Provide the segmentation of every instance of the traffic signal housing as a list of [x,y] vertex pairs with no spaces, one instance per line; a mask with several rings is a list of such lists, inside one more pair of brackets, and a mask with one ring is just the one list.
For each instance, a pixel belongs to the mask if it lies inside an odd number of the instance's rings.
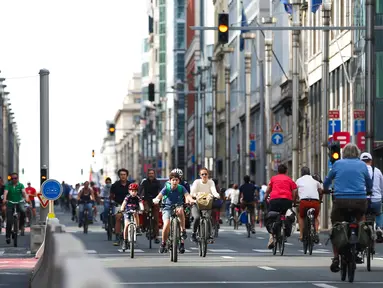
[[151,82],[148,86],[148,100],[152,102],[156,101],[155,100],[155,85],[152,83]]
[[218,42],[221,44],[227,44],[229,41],[229,14],[227,13],[219,13],[218,16]]
[[42,168],[41,171],[41,186],[47,179],[47,168]]
[[338,142],[334,142],[330,144],[329,151],[330,162],[333,164],[338,160],[340,159],[341,154],[341,150],[340,143]]
[[115,130],[115,124],[111,124],[113,123],[109,124],[108,125],[108,132],[110,136],[114,136],[116,128]]
[[92,150],[92,155],[93,159],[95,155],[95,151],[93,150]]
[[11,181],[12,178],[11,175],[8,175],[7,177],[8,181]]

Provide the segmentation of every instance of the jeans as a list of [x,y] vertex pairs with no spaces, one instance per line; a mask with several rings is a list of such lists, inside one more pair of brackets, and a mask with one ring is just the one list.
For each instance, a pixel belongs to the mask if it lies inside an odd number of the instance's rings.
[[73,217],[77,216],[76,215],[76,212],[77,200],[72,198],[71,200],[72,216]]
[[[110,200],[108,199],[104,199],[104,207],[102,219],[103,219],[103,223],[106,224],[108,220],[108,215],[110,204]],[[115,214],[115,206],[113,206],[112,209],[112,213]]]
[[[10,238],[12,227],[13,229],[13,206],[7,206],[6,215],[7,220],[6,231],[6,238]],[[23,228],[25,223],[25,211],[24,202],[23,202],[16,206],[17,211],[20,213],[19,217],[19,229]],[[20,231],[13,231],[17,233]]]
[[230,212],[231,202],[230,200],[226,200],[225,204],[226,218],[228,219],[230,216]]
[[91,222],[92,220],[92,214],[93,216],[92,209],[92,203],[90,202],[88,203],[80,203],[79,206],[79,222],[80,224],[83,223],[84,211],[86,208],[88,211],[88,218]]

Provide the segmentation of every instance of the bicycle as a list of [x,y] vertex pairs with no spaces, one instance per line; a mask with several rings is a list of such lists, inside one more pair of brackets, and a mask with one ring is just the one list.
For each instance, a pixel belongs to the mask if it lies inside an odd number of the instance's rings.
[[250,209],[254,209],[253,208],[251,205],[247,204],[245,210],[241,213],[242,214],[238,217],[243,220],[243,223],[246,220],[242,219],[242,217],[244,214],[244,212],[247,218],[246,223],[247,238],[248,237],[249,239],[252,231],[252,225]]
[[91,202],[82,202],[84,203],[80,203],[84,205],[83,218],[83,230],[84,234],[87,234],[88,233],[89,217],[89,213],[88,209],[87,204]]
[[[170,227],[169,236],[167,240],[167,250],[170,251],[170,258],[171,262],[177,262],[178,260],[178,251],[179,245],[181,242],[181,231],[180,220],[177,214],[177,208],[184,207],[184,204],[173,204],[170,208],[171,213],[170,214]],[[164,207],[163,205],[162,208]]]
[[372,199],[368,198],[368,207],[366,215],[365,214],[366,219],[365,224],[369,227],[371,235],[369,243],[363,252],[363,260],[365,256],[367,259],[367,270],[371,272],[371,260],[373,260],[373,256],[375,253],[374,249],[375,235],[374,222],[375,224],[375,215],[372,211],[370,207],[371,205],[371,200]]
[[233,213],[232,217],[234,218],[229,221],[233,220],[233,224],[234,230],[238,230],[239,226],[239,212],[240,210],[239,205],[234,205],[234,207],[232,209]]
[[[124,214],[127,214],[129,219],[128,230],[128,239],[127,239],[129,243],[130,255],[131,258],[134,258],[134,248],[135,244],[137,241],[137,225],[135,222],[133,215],[137,211],[127,211],[129,212],[124,212]],[[123,252],[125,252],[125,249],[122,249]],[[125,237],[121,238],[124,239],[124,238]],[[132,219],[133,217],[133,221]]]
[[152,241],[155,237],[157,235],[154,235],[154,224],[153,224],[155,220],[153,215],[152,214],[152,205],[148,205],[149,207],[148,211],[146,213],[146,218],[149,223],[148,224],[148,228],[147,226],[145,230],[146,234],[146,237],[149,241],[149,249],[152,249]]
[[306,215],[305,217],[303,239],[303,248],[304,254],[307,254],[307,250],[309,253],[309,255],[312,255],[315,239],[316,232],[315,227],[315,210],[314,208],[310,208],[305,210]]
[[208,212],[212,210],[208,210],[204,209],[205,210],[200,210],[200,221],[199,226],[197,232],[197,239],[199,247],[199,256],[202,257],[206,257],[209,231],[209,224],[211,228],[211,217],[210,217]]
[[112,240],[114,224],[115,221],[114,220],[113,207],[115,207],[117,206],[115,202],[115,201],[107,199],[109,198],[104,198],[104,201],[109,201],[109,206],[106,217],[107,217],[107,220],[105,225],[105,229],[107,233],[107,240],[110,241]]
[[279,245],[279,251],[281,256],[283,256],[284,252],[286,239],[287,239],[286,234],[286,218],[285,213],[281,212],[278,214],[280,215],[278,220],[274,223],[274,227],[273,240],[274,245],[273,250],[273,255],[276,255],[277,249]]
[[8,201],[11,205],[12,204],[13,221],[12,226],[13,226],[13,230],[11,232],[14,244],[14,248],[18,246],[17,239],[18,241],[19,223],[19,218],[20,218],[18,210],[19,210],[19,205],[25,201],[18,202]]

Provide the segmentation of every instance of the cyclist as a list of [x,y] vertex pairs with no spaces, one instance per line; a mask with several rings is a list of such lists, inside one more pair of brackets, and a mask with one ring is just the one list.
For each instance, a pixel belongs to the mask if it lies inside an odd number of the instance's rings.
[[35,188],[32,187],[30,182],[27,183],[27,188],[25,188],[27,195],[28,193],[30,204],[31,202],[32,208],[32,214],[34,218],[36,217],[36,213],[35,202],[36,192]]
[[[360,151],[356,145],[349,142],[343,149],[343,158],[335,162],[329,172],[327,177],[324,182],[324,190],[326,191],[330,186],[334,179],[334,197],[331,214],[331,220],[333,227],[336,222],[348,221],[350,213],[348,212],[350,208],[353,214],[358,222],[362,220],[367,208],[366,187],[368,192],[372,190],[372,182],[366,164],[359,160]],[[333,250],[334,256],[330,269],[334,273],[339,272],[339,253],[333,244]],[[361,261],[360,259],[356,259],[357,263]]]
[[[184,203],[184,196],[186,201],[191,203],[195,202],[188,192],[185,187],[179,184],[181,179],[178,173],[170,173],[169,177],[170,181],[170,185],[166,182],[165,186],[153,201],[154,204],[158,204],[161,199],[163,200],[164,207],[162,211],[162,216],[164,225],[162,231],[162,240],[159,252],[164,253],[166,246],[166,242],[168,238],[170,223],[171,212],[170,209],[171,205],[182,204]],[[181,233],[181,239],[184,240],[187,238],[185,226],[185,216],[183,206],[177,208],[177,214],[180,219]],[[182,240],[179,250],[182,255],[185,251],[184,244]]]
[[190,187],[189,183],[185,180],[183,178],[183,171],[181,169],[177,168],[174,169],[170,172],[173,173],[177,173],[180,177],[180,182],[179,184],[185,188],[188,192],[189,194],[190,192]]
[[[122,168],[118,170],[118,172],[119,180],[112,184],[110,191],[110,200],[114,200],[117,204],[122,205],[123,202],[125,198],[129,193],[129,186],[131,182],[127,180],[129,173],[127,169],[123,168]],[[119,244],[121,229],[121,225],[122,215],[121,213],[117,213],[115,217],[116,218],[115,227],[115,234],[116,240],[113,244],[114,246],[118,246]]]
[[[306,211],[311,208],[315,208],[315,214],[314,216],[317,220],[320,210],[320,201],[322,198],[322,185],[310,175],[310,169],[307,167],[301,167],[301,177],[297,179],[296,183],[298,188],[298,192],[294,199],[294,204],[295,204],[299,195],[300,202],[299,207],[299,216],[298,218],[300,230],[300,241],[302,241],[303,236],[304,222],[306,215]],[[319,226],[319,222],[315,220],[315,230],[317,234]],[[315,243],[319,243],[319,239],[318,235],[316,234],[314,239]]]
[[[287,175],[288,167],[284,164],[280,164],[278,167],[278,174],[271,178],[266,191],[265,198],[266,200],[270,195],[269,211],[273,211],[281,213],[286,213],[288,209],[292,209],[292,202],[297,192],[297,186],[295,182]],[[273,240],[273,236],[274,235],[270,234],[268,245],[268,249],[273,249],[274,245]]]
[[76,187],[72,189],[69,195],[72,211],[72,221],[75,221],[76,213],[78,211],[76,211],[78,195],[80,190],[80,185],[79,183],[74,186]]
[[[240,191],[238,190],[238,186],[237,184],[233,184],[232,188],[227,197],[230,202],[231,202],[230,211],[230,216],[233,220],[234,210],[236,208],[240,208]],[[238,220],[237,218],[236,220]]]
[[255,207],[256,192],[256,188],[254,184],[250,183],[250,176],[246,175],[244,177],[244,184],[240,186],[239,190],[240,192],[240,201],[244,210],[245,210],[247,207],[250,212],[251,216],[251,221],[252,229],[251,227],[252,234],[255,234]]
[[[103,204],[104,208],[102,215],[102,218],[104,227],[104,229],[107,222],[107,218],[110,205],[110,200],[109,202],[110,194],[111,186],[112,186],[111,182],[112,182],[110,177],[107,177],[105,180],[105,185],[102,189],[100,195],[100,196],[103,200]],[[114,215],[114,207],[112,207],[112,212]]]
[[6,218],[6,210],[4,205],[3,204],[4,191],[5,189],[4,183],[2,177],[0,177],[0,204],[1,214],[2,220],[0,224],[2,227],[6,227],[4,226],[4,222]]
[[[141,199],[137,196],[139,185],[135,183],[133,183],[129,185],[129,192],[130,194],[126,196],[122,204],[119,212],[123,213],[124,212],[134,212],[133,216],[135,222],[137,226],[136,235],[141,235],[141,232],[139,226],[140,225],[138,212],[140,209],[140,205]],[[122,248],[124,250],[126,250],[128,246],[128,226],[130,222],[129,216],[131,215],[127,214],[124,214],[125,223],[124,232],[124,240]]]
[[[371,198],[371,206],[370,208],[376,217],[377,216],[380,216],[382,212],[382,203],[383,181],[383,176],[381,171],[377,168],[372,165],[372,158],[371,153],[365,152],[361,154],[360,159],[361,160],[366,163],[367,167],[373,183],[372,191],[372,195],[367,198]],[[376,224],[377,228],[376,231],[377,241],[380,242],[382,241],[382,231],[380,227],[381,223]],[[378,217],[377,222],[379,221],[379,217]]]
[[88,211],[88,218],[91,223],[92,221],[92,208],[94,199],[94,195],[93,191],[89,186],[89,181],[84,181],[84,186],[81,190],[77,196],[78,201],[79,205],[79,226],[81,229],[83,222],[84,213],[85,207]]
[[[151,207],[152,211],[152,215],[154,219],[153,224],[153,231],[154,235],[149,236],[155,237],[154,242],[159,245],[160,241],[158,238],[159,234],[159,206],[153,205],[152,200],[157,196],[161,189],[161,184],[159,180],[155,176],[155,170],[150,168],[147,172],[147,178],[143,179],[140,185],[139,190],[139,195],[144,201],[144,208],[147,212]],[[144,229],[148,229],[149,221],[144,221]],[[146,217],[143,218],[146,219]]]
[[[213,198],[213,196],[218,199],[220,198],[220,194],[216,190],[215,184],[213,180],[209,179],[209,171],[207,168],[203,168],[199,171],[201,179],[196,179],[193,183],[191,187],[191,197],[198,197],[199,194],[204,193],[209,193]],[[193,242],[197,242],[196,233],[199,225],[200,219],[200,212],[197,206],[198,205],[194,205],[191,212],[194,219],[192,227],[192,232],[191,239]],[[212,242],[213,238],[209,232],[209,242]],[[211,211],[209,211],[209,215],[211,218]],[[211,232],[211,228],[213,227],[209,227]]]
[[[25,209],[23,201],[22,203],[23,197],[26,201],[27,195],[23,184],[19,182],[18,173],[11,173],[11,181],[6,184],[4,192],[4,197],[3,202],[6,207],[6,216],[7,220],[6,231],[6,243],[10,245],[10,237],[13,224],[13,207],[12,203],[7,203],[7,201],[19,202],[17,209],[20,214],[19,222],[20,226],[20,230],[22,231],[22,235],[24,234],[25,214]],[[17,233],[19,231],[14,231]]]

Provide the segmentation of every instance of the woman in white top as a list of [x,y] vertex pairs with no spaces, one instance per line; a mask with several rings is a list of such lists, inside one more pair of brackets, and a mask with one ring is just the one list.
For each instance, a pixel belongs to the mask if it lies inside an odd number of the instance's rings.
[[[197,198],[198,195],[202,193],[209,193],[211,196],[219,199],[220,197],[219,193],[216,191],[215,184],[213,180],[209,179],[209,172],[207,168],[203,168],[199,170],[201,179],[196,179],[193,183],[191,187],[191,196]],[[191,212],[194,219],[192,227],[192,241],[197,242],[196,236],[196,232],[199,225],[200,217],[200,212],[196,204],[192,208]],[[209,216],[211,216],[211,211],[209,211]],[[209,227],[209,228],[211,232],[211,227]],[[210,241],[212,238],[210,235]]]

